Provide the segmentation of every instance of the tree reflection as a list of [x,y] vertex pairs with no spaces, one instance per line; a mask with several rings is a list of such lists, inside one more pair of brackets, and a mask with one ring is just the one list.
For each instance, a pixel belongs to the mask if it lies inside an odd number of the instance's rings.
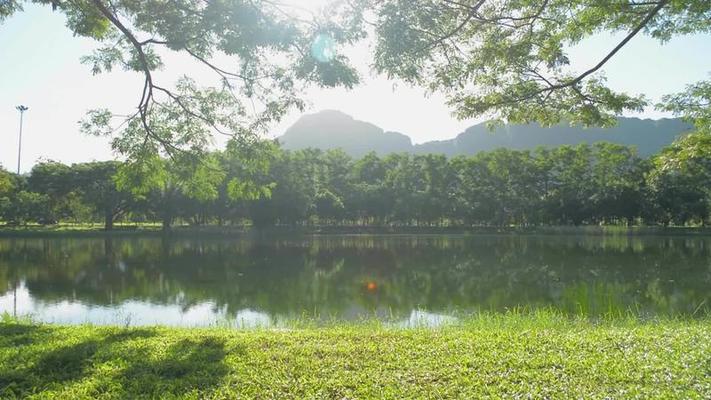
[[388,236],[328,236],[316,237],[229,239],[106,238],[102,239],[0,239],[0,295],[12,290],[22,280],[34,300],[49,303],[66,300],[104,306],[118,306],[129,300],[176,306],[184,310],[207,301],[232,316],[245,309],[257,310],[276,318],[294,318],[304,315],[355,319],[367,315],[386,315],[405,319],[416,309],[442,314],[483,310],[499,311],[516,307],[552,307],[571,314],[591,316],[624,314],[630,311],[643,315],[699,315],[708,312],[711,281],[711,249],[709,240],[701,238],[513,236]]

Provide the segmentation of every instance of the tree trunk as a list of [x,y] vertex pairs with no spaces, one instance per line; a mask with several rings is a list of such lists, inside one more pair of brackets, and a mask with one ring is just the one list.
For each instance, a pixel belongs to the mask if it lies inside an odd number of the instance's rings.
[[113,229],[114,223],[114,217],[112,213],[108,212],[105,215],[104,231],[110,231]]

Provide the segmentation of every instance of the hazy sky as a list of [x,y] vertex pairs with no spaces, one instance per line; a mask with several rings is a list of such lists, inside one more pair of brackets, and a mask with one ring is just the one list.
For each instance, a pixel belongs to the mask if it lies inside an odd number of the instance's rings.
[[[27,5],[26,10],[13,16],[0,26],[0,164],[11,170],[16,169],[19,114],[14,107],[20,103],[31,107],[25,115],[22,170],[26,171],[40,159],[51,159],[69,163],[113,158],[106,139],[87,137],[79,134],[77,123],[89,109],[107,107],[114,111],[127,113],[135,107],[143,82],[140,74],[120,71],[92,77],[88,66],[80,64],[79,59],[97,45],[91,40],[75,37],[65,28],[63,15],[52,12],[50,7]],[[374,76],[368,71],[364,48],[353,52],[364,78],[363,85],[351,91],[339,89],[309,91],[306,96],[311,102],[310,112],[326,109],[337,109],[388,130],[405,133],[418,143],[430,140],[452,138],[476,121],[458,121],[452,118],[440,95],[425,97],[423,89],[409,88]],[[707,78],[711,67],[711,35],[676,38],[664,46],[646,37],[637,37],[605,66],[610,86],[631,93],[645,93],[654,101],[663,94],[681,90],[686,84]],[[595,64],[619,39],[611,36],[600,36],[571,51],[573,66],[581,70]],[[173,82],[178,75],[185,73],[198,77],[207,76],[208,71],[196,71],[179,56],[168,58],[167,64],[182,67],[175,71],[165,71],[160,76],[161,82]],[[294,113],[272,129],[272,136],[279,135],[300,116]],[[665,116],[651,109],[640,116],[654,118]]]

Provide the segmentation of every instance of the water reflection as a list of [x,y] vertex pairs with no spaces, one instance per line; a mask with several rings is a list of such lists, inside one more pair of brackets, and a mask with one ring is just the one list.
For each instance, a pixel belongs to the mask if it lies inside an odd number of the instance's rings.
[[431,324],[445,323],[453,316],[484,310],[500,311],[516,307],[553,307],[568,313],[593,316],[625,313],[631,310],[642,315],[700,315],[709,311],[711,284],[711,250],[709,238],[516,236],[319,236],[269,239],[162,239],[158,238],[54,239],[0,239],[0,312],[31,314],[41,320],[70,323],[84,322],[122,324],[208,325],[225,323],[245,327],[278,325],[297,318],[356,320],[372,317],[409,324],[424,322]]

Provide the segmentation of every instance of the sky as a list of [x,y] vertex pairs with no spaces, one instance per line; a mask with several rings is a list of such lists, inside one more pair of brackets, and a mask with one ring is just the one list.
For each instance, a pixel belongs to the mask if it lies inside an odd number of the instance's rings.
[[[106,139],[85,136],[79,132],[78,123],[89,109],[106,108],[127,113],[135,108],[143,83],[140,74],[121,71],[92,76],[89,67],[80,63],[80,57],[98,46],[94,41],[74,36],[65,26],[64,17],[47,6],[27,5],[24,12],[14,15],[0,25],[0,165],[14,171],[17,164],[19,113],[14,108],[20,103],[31,108],[25,114],[21,171],[28,171],[39,160],[54,160],[68,163],[115,158]],[[305,95],[310,104],[307,114],[326,109],[340,110],[358,119],[373,123],[388,131],[396,131],[409,135],[415,143],[451,138],[481,120],[455,120],[441,95],[434,94],[427,96],[421,88],[413,88],[376,76],[368,69],[366,46],[348,51],[363,77],[361,85],[350,91],[343,89],[310,89]],[[693,35],[674,39],[663,45],[647,37],[636,37],[603,67],[611,88],[634,94],[644,93],[654,102],[664,94],[682,90],[687,84],[708,78],[711,71],[711,35]],[[586,69],[593,65],[619,41],[619,36],[600,35],[569,51],[572,67],[578,70]],[[162,72],[159,77],[164,82],[173,82],[183,72],[196,78],[202,83],[213,84],[208,71],[198,70],[183,57],[170,55],[165,64],[181,67],[176,70]],[[279,136],[301,116],[294,111],[271,129],[270,136]],[[642,113],[628,115],[646,118],[669,117],[651,108]],[[308,0],[309,4],[322,3],[326,0]]]

